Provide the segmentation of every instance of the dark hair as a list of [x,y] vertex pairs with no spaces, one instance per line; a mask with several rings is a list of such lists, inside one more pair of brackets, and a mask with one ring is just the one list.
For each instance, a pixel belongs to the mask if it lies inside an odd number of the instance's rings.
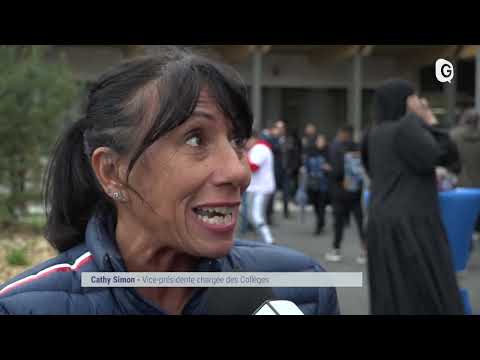
[[348,125],[343,125],[339,130],[340,132],[347,133],[349,135],[353,135],[354,131],[354,129],[352,125],[346,124]]
[[129,160],[128,175],[142,154],[161,137],[184,123],[191,115],[197,103],[201,90],[207,87],[226,117],[231,119],[236,138],[246,139],[250,137],[253,122],[245,85],[233,69],[211,59],[174,46],[157,55],[137,58],[120,64],[101,76],[90,90],[84,118],[70,126],[58,141],[46,173],[45,192],[45,205],[47,216],[46,238],[58,251],[65,251],[84,241],[85,228],[96,210],[111,210],[116,216],[114,204],[104,192],[96,178],[90,163],[93,152],[100,147],[107,147],[122,155],[127,155]]

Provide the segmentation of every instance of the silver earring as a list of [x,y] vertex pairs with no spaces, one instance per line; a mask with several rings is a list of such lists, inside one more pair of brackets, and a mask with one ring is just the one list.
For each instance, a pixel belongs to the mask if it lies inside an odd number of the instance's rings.
[[113,199],[116,201],[125,201],[125,200],[122,193],[118,192],[114,192],[113,195]]

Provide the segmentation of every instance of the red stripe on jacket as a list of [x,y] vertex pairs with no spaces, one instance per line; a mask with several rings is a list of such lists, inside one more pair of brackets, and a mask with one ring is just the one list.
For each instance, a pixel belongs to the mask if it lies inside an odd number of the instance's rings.
[[30,283],[34,281],[48,276],[54,273],[63,272],[74,272],[79,270],[83,266],[89,263],[94,259],[91,253],[87,252],[76,260],[73,265],[65,264],[60,264],[54,265],[43,270],[38,273],[19,280],[7,286],[0,291],[0,295],[3,295],[8,292],[22,285]]

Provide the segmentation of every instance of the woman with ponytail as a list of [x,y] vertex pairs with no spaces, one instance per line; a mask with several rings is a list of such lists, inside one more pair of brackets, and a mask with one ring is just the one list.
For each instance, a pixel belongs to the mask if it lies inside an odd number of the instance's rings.
[[[109,287],[112,283],[104,277],[89,277],[92,287],[82,287],[82,273],[233,272],[324,271],[314,261],[297,252],[269,245],[234,241],[233,237],[242,195],[249,184],[251,175],[244,145],[252,130],[252,115],[248,103],[246,87],[234,70],[226,65],[172,46],[160,55],[137,58],[121,64],[101,76],[91,89],[84,117],[73,124],[59,139],[49,165],[45,185],[45,205],[47,212],[46,238],[60,252],[59,256],[20,275],[0,287],[0,314],[94,314],[123,315],[206,314],[209,307],[206,289],[180,288],[129,288]],[[338,310],[335,289],[319,289],[274,290],[275,297],[296,302],[306,314],[336,314]],[[241,310],[230,309],[233,315]]]

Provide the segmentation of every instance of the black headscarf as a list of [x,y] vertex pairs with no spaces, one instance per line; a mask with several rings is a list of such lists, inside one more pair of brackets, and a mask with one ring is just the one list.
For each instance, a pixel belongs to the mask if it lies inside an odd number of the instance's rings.
[[375,96],[375,105],[376,123],[391,122],[400,120],[406,113],[407,107],[407,98],[416,93],[415,88],[410,82],[398,79],[389,80],[382,84],[377,90]]

